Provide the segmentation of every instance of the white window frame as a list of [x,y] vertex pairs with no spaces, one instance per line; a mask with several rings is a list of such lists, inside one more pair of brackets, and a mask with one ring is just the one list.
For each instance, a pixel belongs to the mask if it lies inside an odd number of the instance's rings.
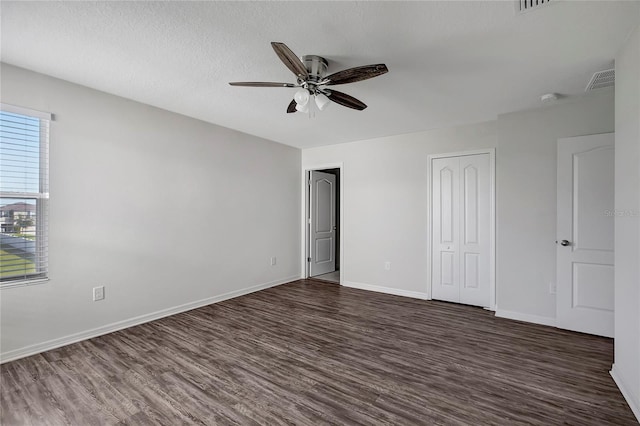
[[43,283],[49,281],[48,258],[48,227],[49,173],[49,124],[53,118],[53,114],[12,105],[0,103],[0,111],[32,117],[40,119],[40,136],[39,147],[40,151],[39,184],[39,192],[35,193],[27,192],[10,192],[0,191],[0,198],[31,199],[36,200],[36,251],[41,254],[37,257],[44,260],[44,266],[38,265],[43,269],[25,278],[21,277],[0,282],[0,289]]

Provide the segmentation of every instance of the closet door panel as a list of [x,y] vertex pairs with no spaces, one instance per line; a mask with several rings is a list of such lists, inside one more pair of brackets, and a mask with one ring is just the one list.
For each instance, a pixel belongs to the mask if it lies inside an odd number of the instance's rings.
[[460,217],[460,235],[459,248],[461,281],[459,302],[479,306],[488,307],[490,303],[489,290],[489,253],[490,205],[489,154],[480,154],[460,157],[460,204],[461,208]]
[[459,159],[453,156],[452,158],[432,159],[432,201],[431,205],[432,223],[432,297],[435,299],[454,302],[459,302],[460,292],[460,264],[459,249],[460,193]]

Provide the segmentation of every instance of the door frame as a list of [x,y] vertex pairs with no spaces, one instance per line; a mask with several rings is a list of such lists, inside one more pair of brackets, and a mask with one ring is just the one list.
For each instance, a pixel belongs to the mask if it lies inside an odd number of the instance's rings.
[[488,309],[496,312],[496,214],[495,191],[496,187],[495,170],[495,148],[482,149],[434,154],[427,155],[427,220],[428,224],[427,233],[427,264],[428,268],[427,285],[427,296],[430,301],[432,298],[432,251],[433,219],[431,213],[432,179],[432,163],[434,159],[467,156],[481,154],[489,154],[489,184],[490,188],[489,199],[489,220],[490,224],[489,235],[489,278],[490,304]]
[[339,217],[338,222],[340,226],[338,230],[340,255],[339,254],[340,276],[340,285],[343,285],[345,268],[344,257],[344,234],[343,230],[344,226],[344,166],[342,162],[338,163],[328,163],[309,166],[305,166],[302,171],[301,188],[301,198],[302,202],[301,211],[302,216],[301,225],[301,279],[309,278],[309,263],[306,261],[309,256],[309,238],[310,240],[308,219],[309,211],[309,199],[310,195],[307,177],[309,172],[314,171],[320,171],[328,169],[340,169],[339,188],[339,197],[340,207],[338,213]]

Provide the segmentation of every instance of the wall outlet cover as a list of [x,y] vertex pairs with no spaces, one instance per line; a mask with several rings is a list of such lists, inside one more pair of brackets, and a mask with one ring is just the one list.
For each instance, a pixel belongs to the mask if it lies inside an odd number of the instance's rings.
[[93,301],[96,301],[103,300],[105,296],[104,286],[93,287]]

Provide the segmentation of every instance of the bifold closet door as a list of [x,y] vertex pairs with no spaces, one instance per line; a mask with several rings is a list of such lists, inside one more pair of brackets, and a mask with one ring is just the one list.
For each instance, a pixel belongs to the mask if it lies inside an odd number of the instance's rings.
[[490,303],[489,271],[490,187],[488,154],[462,156],[432,159],[431,177],[432,249],[432,298],[436,299],[485,307],[489,307]]
[[432,298],[446,301],[459,302],[460,298],[459,283],[459,258],[458,254],[460,201],[459,157],[452,157],[432,159],[432,288]]

